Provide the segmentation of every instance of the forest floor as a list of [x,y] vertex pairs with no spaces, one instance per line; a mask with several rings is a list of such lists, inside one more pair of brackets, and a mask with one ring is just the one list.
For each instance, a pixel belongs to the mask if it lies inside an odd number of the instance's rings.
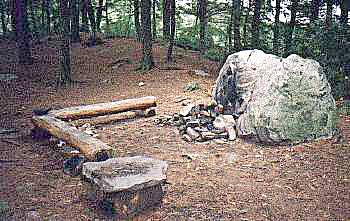
[[[72,50],[72,64],[73,78],[83,82],[70,86],[57,89],[54,84],[56,74],[59,70],[57,51],[54,42],[42,43],[33,48],[34,65],[16,65],[15,43],[3,41],[0,45],[0,74],[8,73],[17,75],[17,79],[6,81],[0,81],[0,105],[1,109],[0,128],[14,129],[18,132],[0,135],[0,220],[24,220],[33,210],[45,220],[108,220],[113,219],[103,213],[90,198],[86,188],[79,178],[73,178],[63,173],[63,156],[55,150],[56,146],[48,141],[33,141],[30,136],[32,109],[49,107],[58,108],[152,95],[158,98],[157,115],[172,114],[182,109],[181,103],[174,102],[181,97],[195,101],[208,98],[218,72],[218,64],[201,58],[197,52],[187,51],[180,49],[175,49],[176,66],[184,70],[160,70],[166,66],[164,47],[156,43],[154,49],[154,55],[157,67],[149,72],[136,71],[142,56],[142,48],[140,44],[130,39],[113,39],[100,46],[89,48],[74,44]],[[336,143],[332,140],[325,140],[293,146],[262,146],[239,139],[233,142],[222,144],[212,143],[206,144],[188,143],[182,140],[175,127],[158,127],[154,122],[154,117],[107,125],[99,128],[100,139],[115,147],[120,156],[145,155],[168,161],[168,182],[166,194],[160,206],[141,213],[135,220],[350,220],[350,143]],[[340,125],[346,138],[350,141],[350,116],[342,116]],[[132,62],[124,64],[118,68],[112,68],[110,64],[122,57],[129,57]],[[192,81],[198,82],[201,89],[191,92],[184,92],[184,86]],[[190,74],[195,69],[208,69],[210,77],[203,77]],[[144,82],[144,86],[139,86],[139,82]]]

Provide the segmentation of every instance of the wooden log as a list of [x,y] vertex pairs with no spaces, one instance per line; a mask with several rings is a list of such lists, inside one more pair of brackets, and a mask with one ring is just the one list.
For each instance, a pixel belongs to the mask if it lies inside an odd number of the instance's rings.
[[86,157],[91,160],[96,160],[99,154],[112,152],[112,147],[97,139],[85,133],[80,131],[74,127],[70,126],[65,122],[48,115],[44,115],[42,116],[33,116],[32,121],[35,126],[45,130],[54,136],[65,141],[74,147],[79,149],[84,155]]
[[79,127],[87,123],[91,125],[106,124],[108,123],[121,121],[131,119],[142,117],[150,117],[155,115],[156,114],[155,109],[154,107],[144,110],[140,110],[128,111],[115,114],[106,115],[89,118],[85,118],[76,120],[71,122],[70,123],[77,127]]
[[116,113],[125,111],[141,109],[145,109],[156,106],[156,97],[149,96],[147,97],[137,98],[133,99],[129,99],[112,102],[95,104],[89,105],[81,106],[66,108],[58,110],[50,111],[49,114],[60,119],[68,120],[71,119],[76,119],[102,115]]

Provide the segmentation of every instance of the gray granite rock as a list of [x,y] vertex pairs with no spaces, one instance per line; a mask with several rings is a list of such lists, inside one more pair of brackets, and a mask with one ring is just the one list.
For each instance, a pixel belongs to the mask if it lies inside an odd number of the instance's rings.
[[163,183],[166,179],[166,172],[168,164],[164,161],[142,156],[137,156],[131,157],[112,158],[102,162],[88,162],[83,164],[82,174],[101,190],[108,193],[123,191],[135,191],[154,186]]

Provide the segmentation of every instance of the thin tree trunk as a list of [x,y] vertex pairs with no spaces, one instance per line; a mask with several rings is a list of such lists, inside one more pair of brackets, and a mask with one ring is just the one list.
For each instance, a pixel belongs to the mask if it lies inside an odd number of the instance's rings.
[[11,30],[13,31],[15,39],[17,39],[17,33],[16,26],[17,28],[16,15],[16,8],[17,8],[16,4],[16,0],[12,0],[11,2],[10,0],[10,7],[11,23]]
[[60,74],[58,80],[58,85],[64,85],[71,82],[71,73],[70,52],[70,39],[69,32],[70,16],[70,12],[68,7],[69,5],[69,0],[61,0],[60,3],[60,32],[61,30],[60,37],[61,41],[60,42],[60,57],[61,69]]
[[5,16],[5,11],[6,9],[4,0],[0,0],[0,10],[1,16],[0,14],[1,19],[2,33],[5,34],[7,33],[6,21]]
[[350,5],[349,0],[342,0],[341,5],[341,18],[340,20],[343,25],[346,26],[348,22],[348,16]]
[[173,60],[172,57],[174,43],[175,39],[176,25],[176,4],[175,0],[171,0],[171,21],[170,38],[169,45],[167,55],[167,61],[170,62]]
[[297,10],[298,0],[292,0],[291,15],[291,19],[288,25],[288,28],[286,40],[286,47],[284,52],[285,56],[289,55],[292,51],[292,48],[293,34],[296,23],[296,16]]
[[153,57],[152,52],[152,42],[151,13],[151,0],[141,0],[141,17],[142,23],[143,43],[143,54],[142,69],[145,70],[150,70],[154,65]]
[[49,0],[45,0],[46,2],[45,8],[46,18],[46,34],[49,35],[51,31],[51,1]]
[[35,10],[33,5],[33,1],[31,0],[27,1],[29,0],[26,1],[29,3],[30,15],[31,20],[33,28],[32,29],[32,33],[36,36],[38,36],[38,28],[37,28],[38,26],[36,21]]
[[152,32],[152,39],[155,40],[156,40],[157,36],[156,35],[156,0],[153,0],[152,3],[152,27],[153,25]]
[[142,33],[141,35],[140,14],[140,4],[139,0],[133,0],[134,10],[134,22],[136,34],[136,37],[138,41],[141,41],[141,37]]
[[167,41],[170,39],[170,25],[171,7],[171,0],[163,0],[163,38],[166,42]]
[[18,52],[18,60],[20,64],[23,64],[32,63],[32,59],[31,54],[29,42],[29,35],[28,26],[27,15],[26,0],[16,0],[15,3],[16,9],[15,13],[16,19],[16,25]]
[[252,24],[252,46],[255,48],[260,48],[260,22],[261,6],[262,0],[255,0],[254,8],[254,12]]
[[240,25],[241,5],[241,0],[232,0],[232,1],[234,8],[234,47],[235,51],[239,51],[241,48],[241,42],[240,29]]
[[199,48],[202,55],[206,52],[207,48],[207,35],[208,19],[207,10],[208,0],[200,0],[199,11],[200,29]]
[[311,23],[315,22],[319,17],[319,16],[320,0],[312,0],[311,5],[311,12],[310,19]]
[[234,1],[236,0],[232,0],[232,5],[230,9],[230,18],[229,23],[227,29],[228,43],[227,41],[228,46],[227,44],[229,54],[232,53],[233,49],[232,42],[232,29],[234,21]]
[[72,27],[72,31],[71,38],[72,42],[80,42],[79,27],[79,17],[80,11],[79,4],[79,0],[71,0],[71,13]]
[[89,32],[88,17],[87,3],[86,0],[81,0],[81,10],[82,18],[81,31],[85,32]]
[[93,36],[92,34],[92,40],[93,42],[91,43],[95,44],[96,42],[96,26],[95,15],[94,10],[92,5],[91,0],[86,0],[86,5],[89,19],[92,32]]
[[244,21],[243,31],[243,35],[244,47],[247,48],[248,48],[248,35],[247,28],[249,23],[248,22],[249,18],[249,14],[251,10],[252,4],[252,0],[249,0],[248,8],[247,8]]
[[275,18],[274,29],[273,46],[273,50],[276,55],[279,55],[279,47],[280,49],[279,40],[280,39],[279,32],[279,27],[280,19],[279,21],[281,5],[281,0],[276,0],[276,7]]
[[326,21],[326,26],[328,30],[330,30],[332,23],[332,19],[333,5],[333,1],[331,0],[327,0],[327,6]]
[[101,22],[102,18],[103,4],[103,0],[99,0],[98,2],[98,6],[96,14],[96,27],[98,32],[101,32]]

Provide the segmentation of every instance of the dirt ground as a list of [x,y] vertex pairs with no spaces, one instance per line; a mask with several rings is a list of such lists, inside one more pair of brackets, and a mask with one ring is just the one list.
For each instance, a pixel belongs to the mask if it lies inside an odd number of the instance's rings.
[[[183,70],[160,70],[165,68],[165,50],[158,43],[154,48],[156,68],[148,72],[136,71],[142,55],[142,47],[133,40],[127,39],[108,40],[104,45],[88,48],[75,44],[72,50],[73,78],[82,82],[71,86],[57,89],[54,84],[55,75],[59,70],[56,48],[52,42],[36,45],[33,51],[34,65],[16,65],[15,44],[4,41],[0,43],[0,73],[12,73],[18,75],[17,79],[9,81],[0,81],[0,128],[17,129],[16,133],[0,135],[0,204],[0,219],[9,220],[25,220],[31,211],[35,211],[45,220],[111,220],[115,219],[102,213],[79,178],[73,178],[63,173],[62,167],[64,158],[49,141],[33,141],[29,135],[32,125],[30,120],[33,109],[47,107],[58,108],[152,95],[158,98],[157,115],[173,114],[181,109],[181,103],[174,102],[181,97],[195,101],[207,98],[217,75],[218,64],[200,58],[198,53],[176,49],[175,53],[176,61],[175,66]],[[98,130],[101,140],[115,147],[120,156],[145,155],[168,161],[168,182],[166,194],[160,206],[142,213],[134,220],[350,220],[350,146],[348,142],[336,143],[334,139],[293,146],[262,146],[239,139],[225,144],[209,143],[201,144],[187,143],[182,140],[175,127],[158,127],[154,122],[154,117],[100,126]],[[341,116],[341,127],[346,138],[350,141],[350,116]],[[132,62],[113,69],[110,64],[121,57],[129,57]],[[183,88],[187,83],[197,81],[202,88],[193,92],[184,92]],[[210,77],[203,77],[192,75],[190,69],[209,69]],[[139,82],[144,82],[144,86],[139,86]]]

